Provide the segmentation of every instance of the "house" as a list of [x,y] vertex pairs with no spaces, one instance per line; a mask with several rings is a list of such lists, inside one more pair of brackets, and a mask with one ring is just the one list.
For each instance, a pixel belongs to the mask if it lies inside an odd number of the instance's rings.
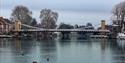
[[13,27],[12,22],[9,20],[5,18],[1,17],[0,18],[0,34],[8,33],[8,32],[12,31]]

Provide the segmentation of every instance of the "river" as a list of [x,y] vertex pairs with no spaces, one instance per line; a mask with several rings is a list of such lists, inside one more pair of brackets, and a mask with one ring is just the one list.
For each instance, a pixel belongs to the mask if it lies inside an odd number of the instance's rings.
[[[120,46],[116,44],[115,40],[103,39],[83,39],[85,40],[77,39],[65,39],[45,40],[27,39],[9,39],[1,38],[0,41],[0,63],[33,63],[31,62],[36,61],[38,63],[124,63],[125,61],[125,49],[120,47]],[[47,59],[48,57],[48,61]]]

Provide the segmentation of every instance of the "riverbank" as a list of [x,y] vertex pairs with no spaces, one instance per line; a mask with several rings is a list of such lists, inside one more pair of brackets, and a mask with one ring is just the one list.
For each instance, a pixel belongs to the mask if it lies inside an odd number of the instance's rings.
[[0,38],[12,38],[14,36],[10,35],[0,35]]
[[[68,36],[68,40],[69,39],[73,37],[75,38],[79,38],[83,39],[81,38],[85,39],[86,37],[86,39],[95,38],[101,38],[112,39],[108,36],[104,35],[89,35],[91,36],[87,35],[79,35],[75,33],[70,33],[72,34],[68,34],[67,38]],[[43,36],[31,36],[27,35],[19,36],[11,35],[7,35],[3,34],[5,35],[0,35],[0,38],[36,38],[40,39],[38,38],[42,39],[42,37]],[[62,37],[59,33],[58,37],[57,35],[56,33],[53,37],[51,34],[48,38],[43,38],[44,39],[53,39],[59,37],[62,38]],[[65,37],[65,39],[66,39],[66,38]],[[114,39],[114,38],[113,37],[113,39]]]

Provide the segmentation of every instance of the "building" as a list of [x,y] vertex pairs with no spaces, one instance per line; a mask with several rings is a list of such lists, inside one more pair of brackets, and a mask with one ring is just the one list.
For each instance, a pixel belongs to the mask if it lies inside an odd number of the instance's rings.
[[8,32],[12,31],[13,27],[12,22],[9,20],[5,18],[1,17],[0,18],[0,34],[8,33]]

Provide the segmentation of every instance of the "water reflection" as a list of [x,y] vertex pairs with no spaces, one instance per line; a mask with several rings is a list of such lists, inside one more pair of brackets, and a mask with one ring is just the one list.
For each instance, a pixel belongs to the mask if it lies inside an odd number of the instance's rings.
[[112,62],[117,63],[125,63],[125,50],[122,50],[116,49],[116,51],[115,51],[113,56],[114,58],[113,57],[114,61]]
[[118,38],[117,42],[118,46],[122,48],[125,48],[125,40],[119,40]]
[[40,49],[40,53],[42,62],[40,63],[48,61],[49,58],[49,62],[52,63],[56,63],[57,56],[57,52],[56,41],[54,40],[41,40],[43,41],[39,41]]
[[[125,63],[125,49],[120,47],[122,45],[117,44],[117,42],[116,40],[100,39],[89,39],[83,40],[73,39],[61,40],[63,39],[51,40],[38,40],[32,39],[28,40],[24,39],[0,39],[0,63],[32,63],[33,61],[37,61],[39,63],[47,63],[45,62],[52,63],[85,63]],[[47,62],[47,58],[49,59]]]
[[13,57],[10,57],[14,54],[10,53],[12,52],[11,45],[11,43],[7,41],[9,40],[4,39],[0,39],[0,63],[4,63],[13,62],[14,58],[13,60]]
[[116,43],[113,48],[115,49],[111,51],[114,51],[112,52],[113,54],[112,53],[113,59],[114,61],[112,62],[117,63],[125,63],[125,42],[124,44],[125,40],[116,40]]
[[[30,56],[30,55],[32,52],[31,51],[35,49],[33,49],[34,47],[34,43],[36,43],[31,40],[30,41],[28,40],[20,39],[16,38],[18,39],[13,39],[11,40],[13,44],[13,45],[12,49],[16,51],[12,52],[15,54],[12,56],[16,57],[13,59],[15,59],[15,63],[20,63],[18,62],[23,63],[21,62],[26,63],[31,63],[32,62],[32,58],[35,58]],[[34,53],[35,53],[35,52],[34,51]]]

